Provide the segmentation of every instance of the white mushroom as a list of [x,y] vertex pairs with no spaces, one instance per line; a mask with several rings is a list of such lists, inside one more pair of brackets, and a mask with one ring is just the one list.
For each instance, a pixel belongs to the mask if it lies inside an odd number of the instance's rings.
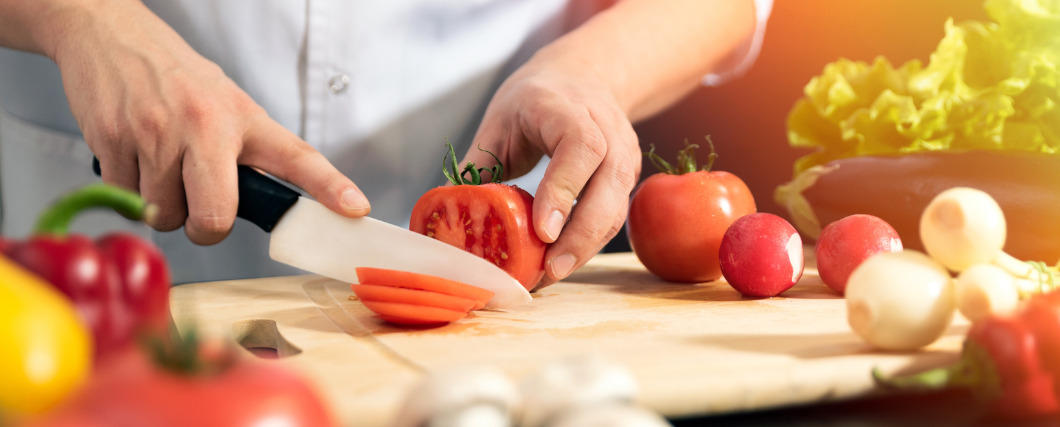
[[551,427],[659,427],[672,426],[669,422],[656,413],[634,405],[611,402],[584,407],[582,409],[563,413],[553,422],[547,426]]
[[636,392],[636,382],[630,373],[623,367],[598,357],[590,356],[576,356],[558,360],[545,366],[540,370],[524,379],[520,386],[522,392],[524,405],[519,426],[524,427],[542,427],[547,426],[565,416],[592,406],[608,403],[632,405]]
[[514,384],[505,374],[494,368],[483,366],[461,366],[431,372],[411,390],[393,425],[395,427],[499,427],[512,425],[513,413],[518,405],[518,392]]

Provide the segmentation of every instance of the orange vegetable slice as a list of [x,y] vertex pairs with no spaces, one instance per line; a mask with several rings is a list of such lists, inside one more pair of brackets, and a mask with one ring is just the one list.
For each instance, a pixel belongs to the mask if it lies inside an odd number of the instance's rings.
[[396,302],[408,304],[436,307],[456,311],[469,312],[480,302],[471,299],[429,291],[381,285],[363,284],[353,284],[350,289],[363,301]]
[[357,267],[356,272],[361,285],[374,285],[430,291],[442,294],[460,297],[476,301],[475,306],[471,309],[481,309],[495,294],[491,291],[441,277],[404,271],[367,267]]
[[424,325],[446,323],[461,319],[467,315],[467,311],[460,311],[450,310],[438,307],[392,302],[362,300],[363,304],[382,319],[393,323],[411,325]]

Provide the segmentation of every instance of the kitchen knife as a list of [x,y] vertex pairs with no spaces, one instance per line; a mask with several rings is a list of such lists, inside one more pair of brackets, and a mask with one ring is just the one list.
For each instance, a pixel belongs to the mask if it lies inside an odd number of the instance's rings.
[[[296,191],[242,164],[238,169],[238,183],[239,199],[237,216],[251,222],[270,234],[269,256],[274,260],[317,274],[350,283],[359,283],[355,269],[359,267],[385,268],[439,276],[492,291],[495,296],[487,303],[486,308],[507,308],[529,303],[532,299],[528,291],[503,270],[482,258],[440,241],[370,217],[348,218],[333,212],[314,200],[302,196]],[[99,162],[94,162],[94,169],[99,175]]]

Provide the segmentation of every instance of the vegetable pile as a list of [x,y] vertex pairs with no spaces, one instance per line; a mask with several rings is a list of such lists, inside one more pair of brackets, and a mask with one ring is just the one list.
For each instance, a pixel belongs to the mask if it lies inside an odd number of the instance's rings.
[[102,360],[109,352],[130,344],[139,333],[165,334],[168,329],[169,315],[168,300],[170,281],[168,267],[161,253],[154,245],[132,234],[118,232],[105,235],[94,241],[85,236],[68,234],[67,228],[76,215],[89,208],[108,207],[131,219],[139,220],[149,213],[148,206],[137,194],[108,185],[91,185],[80,189],[59,200],[40,216],[33,235],[25,241],[0,240],[0,249],[8,257],[44,279],[71,299],[79,314],[92,331],[97,360]]
[[930,344],[941,336],[957,311],[973,322],[994,315],[1006,315],[1016,310],[1020,301],[1056,289],[1056,268],[1039,263],[1026,263],[1013,258],[1002,250],[1006,237],[1006,225],[1004,216],[996,202],[985,192],[965,187],[954,187],[937,195],[922,213],[920,231],[927,253],[911,250],[873,255],[855,269],[850,276],[846,291],[849,322],[853,330],[873,346],[888,350],[913,350]]
[[151,216],[152,208],[137,194],[106,185],[91,185],[75,191],[54,203],[39,219],[34,235],[23,241],[0,239],[0,356],[0,423],[33,426],[115,426],[258,425],[325,426],[336,425],[328,409],[308,381],[278,365],[259,362],[232,347],[200,346],[191,330],[183,338],[169,333],[169,269],[159,249],[131,234],[109,233],[96,240],[65,232],[73,218],[87,208],[108,207],[135,221]]
[[999,203],[1010,220],[1008,252],[1020,259],[1052,262],[1060,258],[1060,221],[1042,215],[1060,211],[1060,200],[1054,196],[1060,189],[1060,53],[1060,3],[1043,0],[986,0],[985,8],[992,21],[946,22],[945,33],[926,66],[915,60],[895,67],[882,57],[869,64],[841,59],[829,65],[806,85],[803,98],[797,101],[788,115],[788,138],[791,146],[813,150],[795,163],[793,180],[776,188],[775,200],[787,209],[794,224],[806,236],[816,238],[824,225],[855,213],[876,215],[894,226],[907,248],[923,250],[918,233],[918,215],[934,195],[952,186],[966,186],[986,191]]

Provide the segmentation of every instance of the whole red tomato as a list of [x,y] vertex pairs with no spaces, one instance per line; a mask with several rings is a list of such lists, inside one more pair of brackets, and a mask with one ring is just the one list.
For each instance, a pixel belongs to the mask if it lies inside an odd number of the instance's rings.
[[755,201],[749,189],[739,177],[725,171],[710,171],[715,155],[712,143],[710,159],[707,165],[698,170],[693,151],[699,146],[686,143],[686,147],[678,153],[678,167],[674,167],[654,154],[654,147],[646,155],[662,172],[647,177],[633,193],[626,228],[631,247],[638,258],[650,272],[663,279],[675,282],[703,282],[717,279],[722,275],[719,262],[719,251],[722,238],[729,225],[742,216],[756,212]]
[[334,426],[338,424],[316,391],[305,379],[280,365],[257,360],[250,356],[236,353],[231,347],[200,351],[193,345],[188,349],[172,351],[166,356],[150,355],[136,346],[130,346],[115,354],[96,370],[87,385],[56,411],[27,425],[39,427],[76,426],[101,426],[116,427],[151,426],[160,427],[197,426],[210,427],[273,425],[282,426]]
[[466,165],[463,172],[458,174],[456,158],[452,146],[447,144],[452,161],[452,170],[442,170],[454,185],[434,188],[425,193],[414,206],[410,221],[411,230],[445,242],[479,256],[505,270],[528,290],[532,290],[543,276],[546,244],[538,238],[533,228],[532,215],[533,196],[519,187],[499,183],[502,173],[499,163],[490,170],[492,182],[482,183],[480,173],[484,169],[476,169],[473,164]]

